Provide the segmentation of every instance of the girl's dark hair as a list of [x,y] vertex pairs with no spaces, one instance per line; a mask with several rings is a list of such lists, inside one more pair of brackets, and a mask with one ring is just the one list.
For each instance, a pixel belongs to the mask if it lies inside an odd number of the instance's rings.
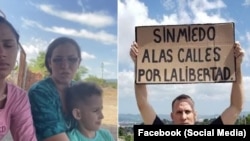
[[19,37],[20,39],[19,35],[16,30],[9,21],[5,18],[1,16],[0,17],[0,24],[5,24],[10,27],[11,30],[15,36],[18,44],[19,44]]
[[77,54],[81,62],[81,51],[80,47],[76,41],[71,38],[67,37],[60,37],[56,39],[51,43],[50,43],[47,49],[45,56],[45,65],[50,74],[52,74],[52,71],[50,67],[49,66],[49,60],[51,59],[53,52],[55,48],[60,47],[58,46],[66,43],[70,43],[72,44],[76,47],[77,51]]
[[65,92],[65,96],[66,110],[67,110],[66,112],[69,117],[73,118],[72,112],[75,107],[76,109],[79,105],[87,100],[92,96],[96,95],[98,96],[102,96],[103,91],[101,87],[95,83],[89,82],[77,81],[71,86],[67,88],[66,88]]

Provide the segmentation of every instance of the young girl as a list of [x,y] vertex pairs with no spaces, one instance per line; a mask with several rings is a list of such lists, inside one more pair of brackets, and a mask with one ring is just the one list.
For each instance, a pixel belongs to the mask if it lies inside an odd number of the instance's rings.
[[0,140],[4,139],[3,138],[8,132],[10,130],[14,141],[36,141],[35,131],[34,128],[33,123],[28,96],[26,92],[20,88],[10,83],[6,82],[6,77],[10,74],[14,67],[16,61],[18,50],[19,40],[19,36],[14,28],[5,18],[0,16]]
[[112,135],[109,130],[104,129],[100,128],[102,119],[104,118],[102,111],[103,107],[103,103],[102,90],[99,86],[94,83],[81,82],[79,81],[70,87],[66,89],[66,106],[69,117],[70,116],[76,120],[78,124],[78,126],[67,133],[70,140],[75,141],[114,141],[114,139]]

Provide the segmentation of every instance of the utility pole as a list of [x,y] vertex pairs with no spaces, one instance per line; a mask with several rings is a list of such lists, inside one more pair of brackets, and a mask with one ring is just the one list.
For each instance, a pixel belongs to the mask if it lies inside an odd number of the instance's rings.
[[104,69],[104,65],[103,61],[101,65],[102,73],[102,80],[103,78],[103,73]]
[[104,69],[104,63],[102,61],[101,65],[102,73],[101,84],[103,87],[104,83],[103,73]]

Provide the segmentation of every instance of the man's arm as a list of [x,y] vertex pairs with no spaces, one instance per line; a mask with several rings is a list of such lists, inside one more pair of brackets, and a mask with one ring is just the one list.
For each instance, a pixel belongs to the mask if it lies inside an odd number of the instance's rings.
[[237,44],[236,42],[234,52],[235,50],[236,64],[236,81],[232,83],[231,97],[230,106],[222,113],[221,117],[223,124],[234,124],[241,112],[243,107],[244,97],[243,86],[241,69],[241,65],[244,54],[244,53],[238,42]]
[[[145,84],[135,84],[135,94],[138,108],[143,119],[143,121],[145,125],[149,124],[153,124],[154,121],[156,117],[156,114],[154,110],[148,101],[147,96],[147,88]],[[135,42],[131,45],[130,54],[131,58],[136,66],[136,60],[138,53],[138,47],[136,43]]]
[[153,124],[154,121],[156,117],[156,114],[153,108],[148,101],[147,96],[147,89],[145,84],[135,84],[135,94],[138,108],[143,119],[145,125],[149,124]]

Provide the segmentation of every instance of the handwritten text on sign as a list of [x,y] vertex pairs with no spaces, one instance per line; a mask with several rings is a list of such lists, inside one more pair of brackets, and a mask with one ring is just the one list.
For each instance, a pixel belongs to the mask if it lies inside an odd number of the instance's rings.
[[233,54],[233,45],[235,41],[234,36],[234,23],[221,23],[217,24],[202,24],[180,25],[158,26],[140,26],[136,27],[136,41],[139,47],[139,54],[137,58],[136,75],[136,83],[190,83],[213,82],[230,82],[235,81],[235,58]]

